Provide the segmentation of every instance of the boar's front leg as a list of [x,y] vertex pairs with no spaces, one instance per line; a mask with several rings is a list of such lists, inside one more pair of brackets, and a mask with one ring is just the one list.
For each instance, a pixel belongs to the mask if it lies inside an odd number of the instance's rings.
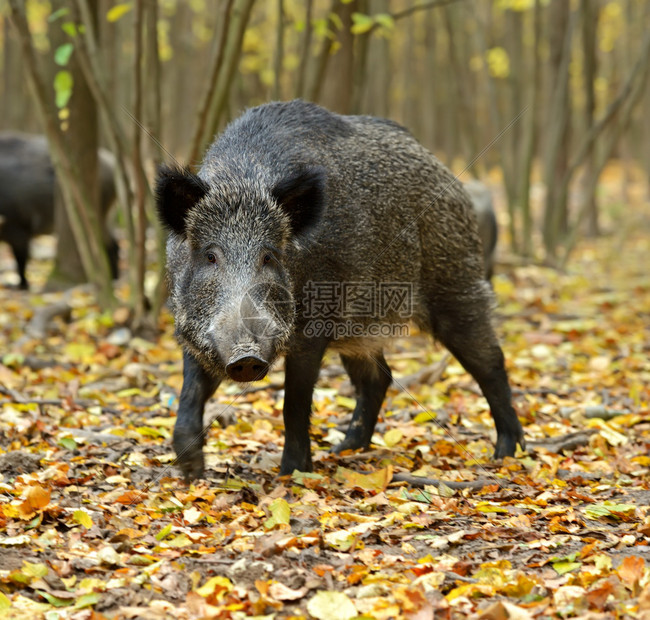
[[183,381],[176,422],[173,435],[173,444],[177,459],[176,463],[181,469],[187,481],[202,477],[204,473],[204,467],[203,446],[207,429],[203,429],[203,414],[205,404],[215,391],[221,380],[207,374],[191,354],[184,352]]
[[327,344],[319,341],[310,341],[304,345],[286,356],[285,365],[285,394],[283,414],[285,429],[285,443],[281,462],[280,475],[289,475],[295,470],[306,472],[312,471],[312,466],[309,429],[313,390],[319,375],[321,361]]

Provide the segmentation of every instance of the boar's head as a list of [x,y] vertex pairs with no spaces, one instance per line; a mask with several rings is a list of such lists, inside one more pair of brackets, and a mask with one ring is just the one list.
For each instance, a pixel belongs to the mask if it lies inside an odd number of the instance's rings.
[[295,318],[295,303],[288,250],[301,244],[318,222],[325,203],[325,172],[318,166],[296,166],[281,178],[270,183],[255,175],[227,173],[224,169],[206,179],[180,168],[164,167],[159,170],[156,188],[157,209],[160,219],[169,231],[167,266],[171,310],[175,314],[177,339],[213,375],[244,382],[263,378],[276,357],[284,352],[292,334]]

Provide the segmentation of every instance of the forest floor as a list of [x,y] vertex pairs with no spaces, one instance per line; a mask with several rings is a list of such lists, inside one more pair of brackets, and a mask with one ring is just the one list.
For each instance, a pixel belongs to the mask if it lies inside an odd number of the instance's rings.
[[[33,319],[60,297],[0,287],[0,618],[176,618],[311,617],[326,620],[350,618],[650,618],[650,219],[647,201],[634,208],[620,207],[608,236],[580,244],[566,273],[534,265],[501,265],[493,282],[498,302],[496,323],[503,342],[516,407],[526,432],[528,450],[497,464],[490,460],[495,434],[487,405],[471,378],[439,347],[420,335],[393,342],[386,356],[398,381],[409,389],[390,388],[370,452],[333,456],[328,451],[350,419],[353,392],[337,357],[327,355],[315,397],[312,440],[315,473],[277,478],[283,440],[281,367],[273,371],[262,389],[242,393],[239,386],[224,383],[207,408],[206,421],[218,417],[207,437],[207,479],[187,487],[174,466],[170,441],[182,378],[181,359],[168,314],[161,318],[162,335],[155,343],[130,336],[124,312],[102,313],[84,291],[70,295],[71,313],[38,326]],[[30,273],[36,291],[51,262],[33,260]],[[432,485],[399,480],[401,473],[425,477]],[[1,248],[0,265],[12,267],[5,248]]]

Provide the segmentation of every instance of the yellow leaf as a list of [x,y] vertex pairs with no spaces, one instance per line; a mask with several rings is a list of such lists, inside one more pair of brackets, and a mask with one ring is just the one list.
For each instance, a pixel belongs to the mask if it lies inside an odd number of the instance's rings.
[[346,487],[359,488],[363,490],[380,492],[385,490],[392,479],[393,470],[391,465],[385,468],[369,474],[365,474],[341,467],[338,468],[335,477],[336,480],[343,483]]
[[489,502],[480,502],[476,505],[475,509],[480,512],[485,513],[503,513],[507,514],[509,512],[506,508],[493,504]]
[[93,521],[89,513],[84,510],[78,509],[73,514],[73,521],[80,524],[87,529],[91,528],[93,524]]
[[33,564],[27,561],[23,561],[23,566],[21,570],[23,574],[33,578],[40,578],[45,577],[48,573],[48,567],[44,564]]
[[347,409],[354,410],[356,403],[355,399],[343,396],[337,395],[335,400],[337,404]]
[[66,357],[70,359],[70,361],[84,363],[88,362],[96,352],[96,348],[93,344],[76,342],[70,342],[64,346],[64,353]]
[[288,503],[283,498],[277,498],[270,504],[269,508],[272,516],[268,518],[264,524],[265,529],[271,529],[278,525],[289,525],[291,511]]
[[202,586],[195,591],[202,597],[215,597],[220,600],[227,593],[233,589],[233,585],[228,578],[221,576],[216,576],[211,578]]
[[118,475],[109,476],[103,481],[109,484],[127,484],[131,482],[128,478],[125,477],[120,474],[116,474]]
[[162,432],[157,429],[147,426],[136,427],[135,431],[141,435],[155,438],[164,437],[166,434]]
[[[426,410],[428,411],[423,411],[417,414],[413,420],[414,424],[429,424],[434,423],[435,425],[438,416],[435,412]],[[443,403],[441,400],[435,407],[441,407]],[[431,401],[434,399],[429,399],[428,403],[431,408]]]
[[147,419],[150,426],[160,426],[170,428],[174,426],[175,422],[175,418],[169,417],[158,416]]
[[80,580],[75,592],[79,593],[89,593],[95,591],[102,591],[106,589],[106,582],[98,578],[85,578]]
[[11,604],[11,602],[9,598],[1,592],[0,593],[0,610],[5,610],[10,608]]
[[171,539],[169,539],[162,544],[173,548],[181,548],[189,546],[193,544],[193,541],[189,539],[185,533],[183,533]]
[[456,492],[455,490],[448,486],[443,482],[441,481],[438,486],[438,496],[445,498],[450,498],[454,496]]
[[605,421],[599,418],[595,418],[587,421],[588,428],[598,428],[600,434],[610,445],[614,447],[627,444],[629,440],[627,436],[616,431]]
[[482,596],[490,596],[494,595],[494,589],[492,586],[484,584],[476,584],[471,583],[467,584],[464,584],[450,591],[445,597],[448,601],[452,601],[457,598],[462,597],[472,598]]
[[384,441],[387,447],[393,447],[401,441],[403,437],[403,433],[400,429],[394,428],[396,429],[391,429],[387,431],[384,435]]
[[494,78],[502,79],[508,77],[509,73],[509,57],[507,51],[501,47],[495,47],[490,49],[486,53],[486,58],[490,74]]
[[347,552],[355,545],[359,537],[357,533],[347,530],[338,530],[326,533],[323,537],[325,543],[338,551]]
[[307,610],[311,615],[319,620],[347,620],[356,617],[358,614],[355,606],[348,596],[342,592],[332,591],[320,591],[313,596],[309,601],[307,605]]
[[107,12],[106,16],[107,22],[116,22],[132,9],[132,2],[126,2],[114,6]]
[[19,546],[29,544],[30,540],[30,537],[24,534],[16,536],[10,537],[0,537],[0,546]]
[[189,524],[194,524],[198,522],[203,517],[203,513],[199,510],[193,506],[183,511],[183,517],[185,521]]

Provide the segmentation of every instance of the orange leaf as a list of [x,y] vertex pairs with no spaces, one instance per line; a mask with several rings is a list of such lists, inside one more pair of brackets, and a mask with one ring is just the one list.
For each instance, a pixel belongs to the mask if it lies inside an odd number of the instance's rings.
[[373,491],[380,492],[385,490],[392,479],[392,465],[369,474],[363,473],[341,467],[338,468],[334,478],[341,482],[348,488],[358,488],[367,491]]
[[638,583],[643,575],[644,567],[645,563],[643,558],[636,556],[629,556],[623,560],[617,571],[620,578],[631,588],[635,587]]
[[613,593],[614,587],[611,582],[604,582],[602,586],[591,590],[587,593],[586,597],[590,605],[598,609],[602,609],[604,606],[609,596]]
[[38,485],[30,486],[27,492],[24,506],[32,511],[36,511],[41,509],[48,505],[50,500],[50,491]]
[[126,505],[130,505],[135,504],[144,500],[147,496],[147,494],[140,491],[130,490],[125,493],[119,497],[115,501],[118,503]]
[[597,544],[598,543],[594,542],[586,545],[582,548],[579,554],[580,559],[583,559],[587,557],[593,553],[596,549]]
[[268,581],[259,580],[255,580],[255,587],[258,591],[263,597],[267,596],[270,584],[270,582]]

